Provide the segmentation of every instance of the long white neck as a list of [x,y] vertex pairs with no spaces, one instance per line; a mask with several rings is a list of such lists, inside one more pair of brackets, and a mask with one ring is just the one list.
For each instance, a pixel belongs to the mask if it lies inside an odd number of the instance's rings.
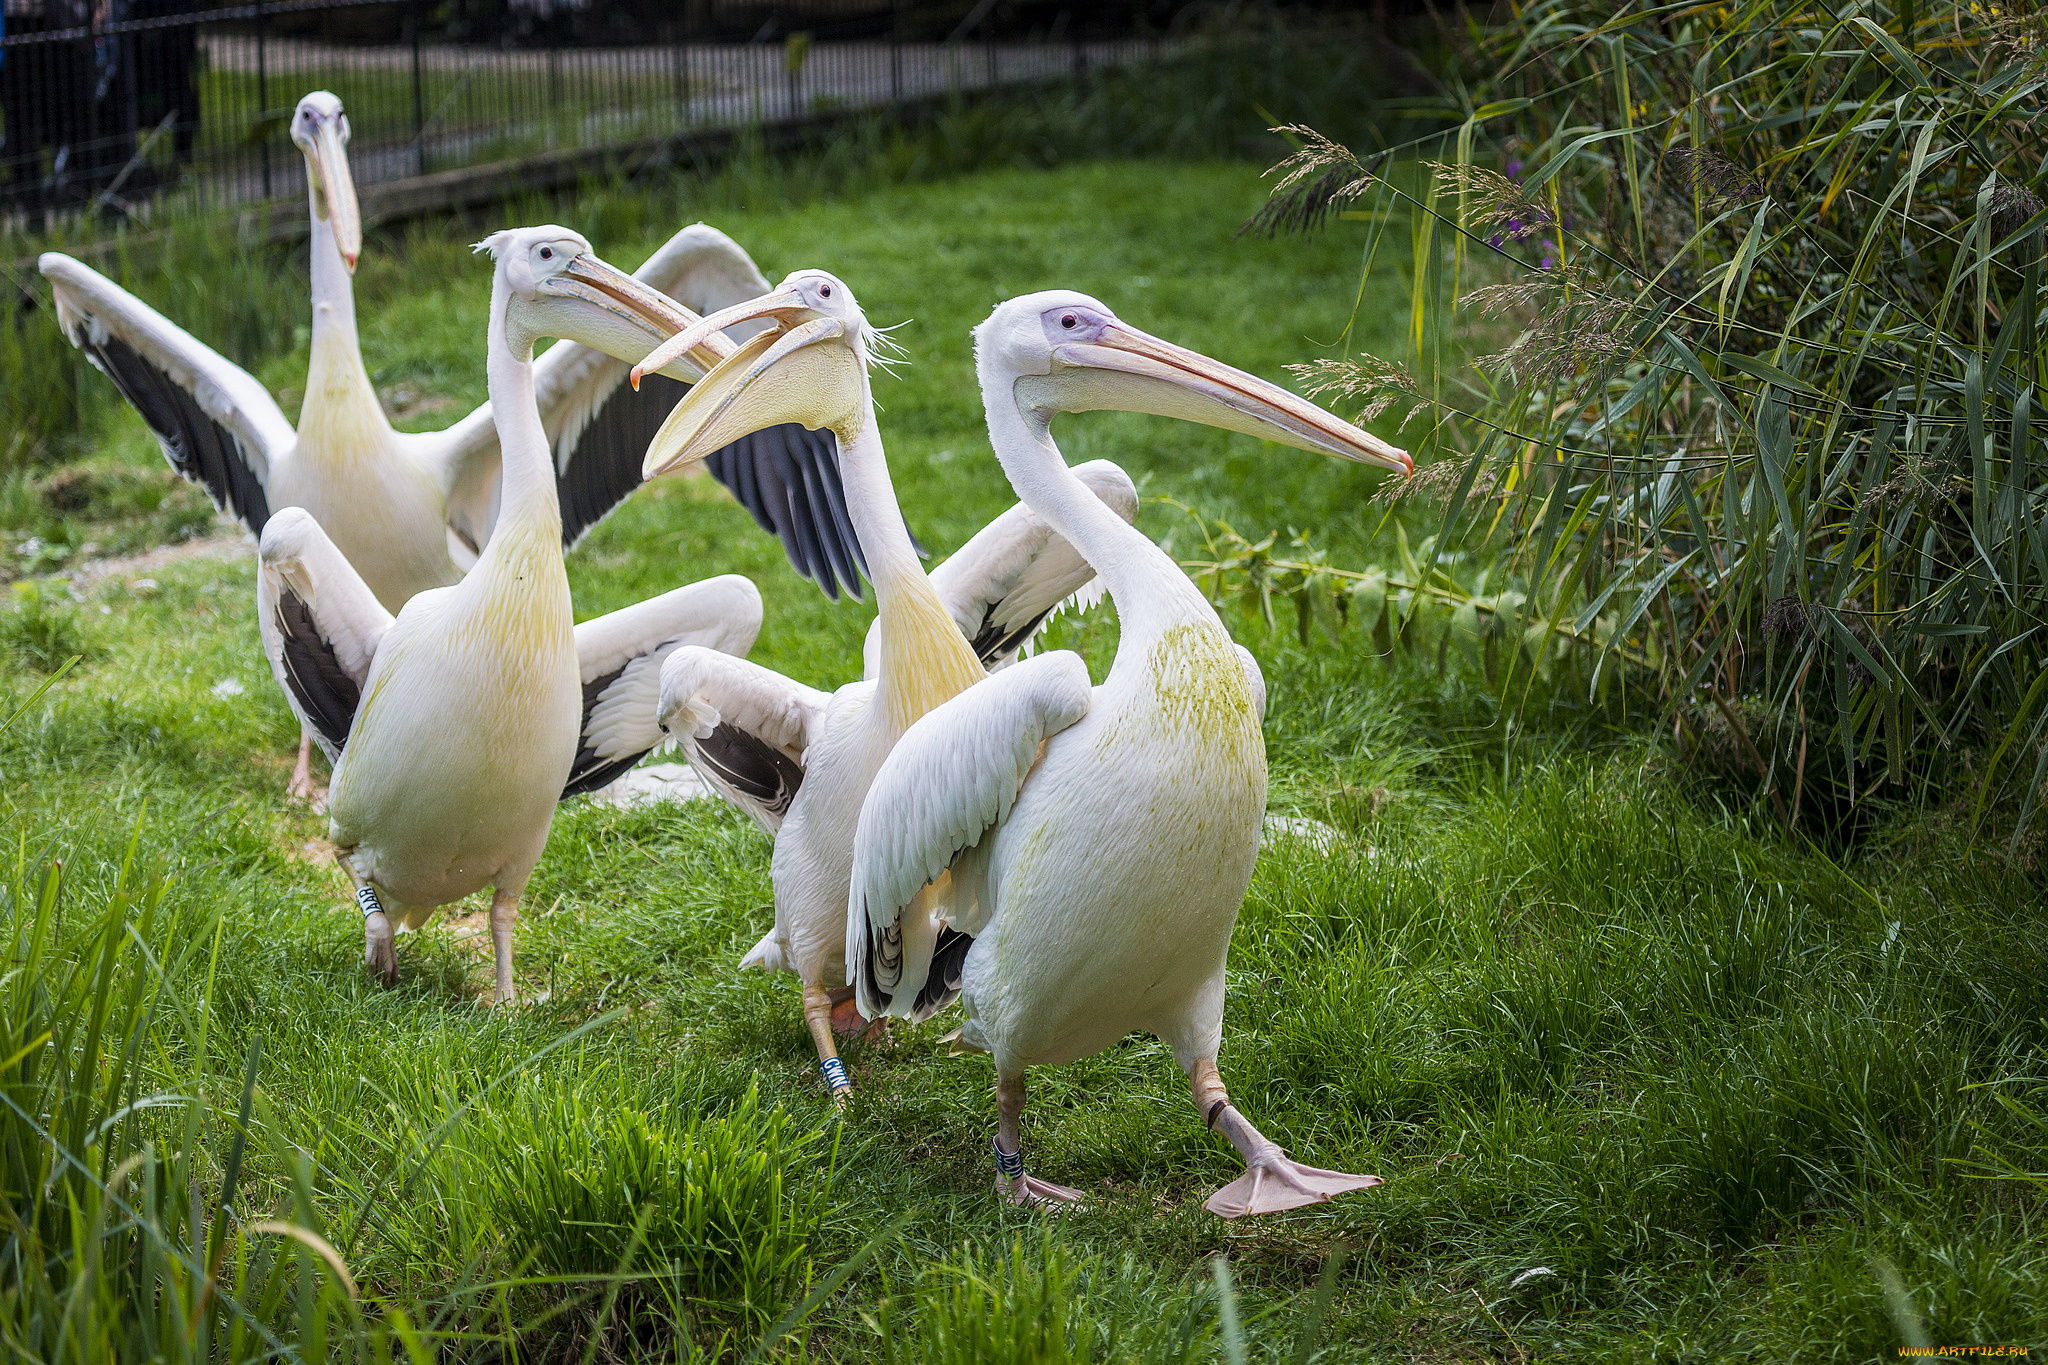
[[900,732],[929,710],[984,677],[986,673],[925,574],[903,521],[870,403],[865,423],[850,440],[842,440],[841,471],[848,511],[875,589],[880,630],[879,688],[892,726]]
[[311,283],[313,307],[310,360],[305,400],[299,423],[300,433],[332,434],[335,439],[314,441],[320,447],[346,454],[365,438],[373,438],[390,429],[361,357],[353,300],[352,278],[342,256],[331,221],[317,212],[317,191],[309,191],[316,201],[311,213]]
[[490,315],[487,381],[491,410],[499,435],[502,460],[501,508],[496,529],[483,557],[488,560],[501,544],[534,537],[506,536],[508,528],[544,534],[559,548],[561,519],[549,443],[538,408],[532,364],[533,338],[508,334],[509,289],[494,286]]
[[1117,607],[1123,638],[1154,634],[1189,618],[1215,620],[1215,612],[1168,555],[1104,503],[1071,472],[1049,433],[1050,412],[1023,409],[1016,396],[1014,375],[983,358],[977,360],[985,411],[994,452],[1020,498],[1065,538],[1096,571]]

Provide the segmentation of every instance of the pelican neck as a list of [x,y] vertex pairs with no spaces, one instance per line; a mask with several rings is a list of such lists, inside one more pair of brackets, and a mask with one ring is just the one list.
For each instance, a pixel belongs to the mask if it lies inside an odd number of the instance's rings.
[[870,401],[862,428],[841,440],[841,472],[848,512],[875,589],[880,638],[878,679],[890,727],[899,734],[926,713],[987,675],[926,575],[903,521]]
[[501,512],[485,560],[508,525],[534,523],[549,526],[559,547],[561,520],[549,441],[539,412],[532,363],[535,338],[511,335],[509,329],[510,292],[501,275],[494,284],[489,325],[487,382],[491,413],[498,432],[502,471]]
[[[364,433],[380,435],[391,430],[362,360],[353,300],[352,277],[342,257],[331,219],[319,213],[317,189],[309,187],[312,317],[310,358],[305,398],[299,421],[300,432],[343,432],[342,446],[353,446]],[[315,441],[322,449],[334,443]]]
[[1122,639],[1153,635],[1186,620],[1216,621],[1214,610],[1166,553],[1114,512],[1070,471],[1048,428],[1055,410],[1022,407],[1015,390],[1017,376],[978,358],[987,424],[995,454],[1019,497],[1079,552],[1095,570],[1117,607]]

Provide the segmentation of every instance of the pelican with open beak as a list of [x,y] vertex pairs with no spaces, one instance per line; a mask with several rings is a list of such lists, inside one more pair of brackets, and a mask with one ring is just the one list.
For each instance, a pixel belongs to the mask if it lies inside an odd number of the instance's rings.
[[[1051,611],[1091,583],[1094,571],[1039,518],[1021,506],[1005,512],[928,577],[903,528],[878,427],[869,375],[877,337],[845,282],[821,271],[803,270],[760,299],[707,317],[647,356],[646,368],[673,363],[718,330],[770,323],[717,366],[675,410],[649,447],[644,473],[649,477],[773,422],[830,430],[839,442],[848,511],[869,559],[878,608],[866,677],[828,694],[710,649],[678,649],[664,667],[657,716],[707,782],[774,834],[775,925],[743,960],[743,965],[796,973],[823,1077],[837,1095],[853,1087],[834,1040],[833,1024],[855,1025],[847,998],[844,952],[854,829],[868,784],[898,738],[920,717],[1012,659]],[[1122,471],[1104,462],[1079,472],[1111,518],[1135,515],[1136,493]]]
[[976,331],[977,365],[993,448],[1020,497],[1097,570],[1116,604],[1121,635],[1113,664],[1099,688],[1075,653],[1042,653],[931,710],[900,739],[870,786],[855,837],[846,951],[863,1013],[924,1016],[958,994],[966,1007],[959,1043],[995,1055],[999,1117],[994,1157],[1011,1199],[1024,1204],[1075,1200],[1077,1192],[1027,1175],[1018,1137],[1026,1067],[1088,1057],[1136,1030],[1165,1039],[1187,1074],[1199,1118],[1234,1144],[1247,1170],[1206,1202],[1221,1217],[1277,1212],[1380,1183],[1376,1178],[1298,1165],[1230,1103],[1217,1067],[1229,940],[1258,849],[1266,796],[1263,678],[1252,656],[1231,641],[1214,609],[1167,554],[1100,504],[1065,466],[1048,428],[1058,412],[1119,408],[1200,422],[1409,475],[1408,454],[1262,379],[1134,328],[1090,296],[1057,290],[1004,302]]
[[[393,617],[309,512],[291,507],[271,518],[260,539],[259,618],[273,671],[303,724],[334,762],[328,827],[364,915],[366,957],[387,981],[397,978],[393,919],[415,928],[436,908],[490,885],[497,1000],[514,998],[512,935],[518,901],[544,847],[557,801],[605,785],[661,741],[652,703],[663,660],[683,644],[744,654],[761,622],[758,591],[734,575],[700,582],[580,625],[574,623],[565,566],[555,470],[535,392],[533,350],[542,337],[564,337],[627,361],[698,321],[696,315],[594,256],[584,238],[562,227],[540,227],[497,233],[481,245],[495,260],[488,340],[488,387],[504,455],[504,482],[496,529],[471,571],[456,584],[417,593]],[[676,358],[691,374],[716,365],[733,343],[713,336]]]

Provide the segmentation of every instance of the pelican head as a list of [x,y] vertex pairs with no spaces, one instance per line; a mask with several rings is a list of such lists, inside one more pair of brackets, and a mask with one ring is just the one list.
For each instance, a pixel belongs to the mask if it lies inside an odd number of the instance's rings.
[[1263,379],[1148,334],[1120,320],[1104,303],[1078,292],[1055,289],[1004,301],[974,332],[981,374],[1013,376],[1017,406],[1047,422],[1057,412],[1116,410],[1156,414],[1241,432],[1293,447],[1413,474],[1410,454]]
[[306,157],[316,216],[331,223],[345,265],[352,274],[362,247],[362,231],[360,211],[345,149],[351,132],[340,99],[327,91],[314,91],[298,103],[291,125],[291,135]]
[[[515,356],[526,359],[540,338],[569,338],[629,363],[644,355],[651,344],[663,342],[698,325],[699,317],[658,291],[595,256],[585,238],[568,228],[551,225],[499,231],[477,246],[495,258],[494,324],[503,323],[503,337]],[[689,382],[719,363],[731,350],[731,343],[719,335],[678,351],[665,372]],[[500,298],[504,314],[496,316]]]
[[678,404],[648,447],[642,471],[647,479],[700,458],[755,431],[793,421],[813,430],[831,428],[843,444],[850,443],[870,418],[871,398],[866,375],[876,337],[848,286],[827,271],[796,270],[769,294],[710,315],[647,356],[631,374],[634,382],[736,324],[763,319],[773,324],[738,347]]

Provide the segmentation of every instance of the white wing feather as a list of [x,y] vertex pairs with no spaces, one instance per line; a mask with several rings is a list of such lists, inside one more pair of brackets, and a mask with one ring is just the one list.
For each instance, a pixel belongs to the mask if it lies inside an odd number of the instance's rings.
[[[51,282],[59,327],[68,340],[86,350],[96,366],[106,368],[87,343],[116,337],[173,384],[191,396],[203,413],[232,434],[240,456],[267,494],[270,462],[288,453],[296,443],[296,432],[263,385],[247,372],[201,342],[111,280],[65,254],[50,252],[39,257],[39,269]],[[166,442],[166,453],[176,465],[179,459]]]
[[[577,771],[582,772],[589,758],[609,762],[638,757],[660,744],[665,737],[655,715],[663,662],[679,647],[694,646],[743,655],[756,639],[762,617],[761,597],[753,582],[739,575],[726,575],[696,583],[578,625],[575,629],[581,680],[586,689],[586,706]],[[587,696],[589,687],[605,683],[594,699]]]
[[782,792],[778,765],[769,760],[767,771],[740,771],[708,754],[703,746],[723,726],[772,750],[800,772],[832,697],[743,659],[705,649],[681,647],[668,658],[663,668],[655,716],[702,777],[732,804],[755,818],[771,834],[780,827],[792,791]]
[[[863,803],[855,838],[848,921],[847,959],[864,1015],[908,1014],[928,972],[936,926],[906,924],[904,912],[921,890],[1007,818],[1045,740],[1081,720],[1092,703],[1092,688],[1084,662],[1071,651],[1056,651],[1023,661],[939,705],[910,727],[882,765]],[[870,947],[884,944],[883,958],[900,954],[900,974],[895,981],[872,979]],[[963,933],[983,926],[962,924]]]

